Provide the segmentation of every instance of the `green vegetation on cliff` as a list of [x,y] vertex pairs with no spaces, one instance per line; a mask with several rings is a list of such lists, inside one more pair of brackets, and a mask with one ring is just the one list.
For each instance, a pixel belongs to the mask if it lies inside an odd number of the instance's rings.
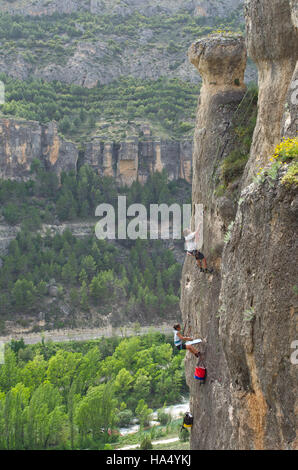
[[103,322],[105,315],[112,313],[111,322],[115,325],[135,320],[145,323],[152,322],[154,317],[158,320],[173,318],[180,313],[178,309],[181,267],[175,260],[173,253],[165,248],[161,242],[150,242],[138,240],[129,251],[122,246],[116,247],[105,241],[97,240],[95,236],[79,239],[73,236],[68,229],[62,235],[48,236],[33,235],[22,231],[10,245],[8,254],[3,259],[0,278],[1,302],[0,310],[2,318],[8,319],[11,312],[27,315],[36,315],[42,310],[45,314],[46,326],[63,327],[63,307],[68,311],[65,326],[75,326],[77,312],[87,319],[92,315],[100,326]]
[[227,192],[231,194],[235,189],[242,175],[248,159],[257,117],[258,90],[255,85],[250,85],[247,90],[245,95],[234,115],[231,124],[233,130],[234,150],[225,157],[221,164],[216,192],[217,196],[221,196]]

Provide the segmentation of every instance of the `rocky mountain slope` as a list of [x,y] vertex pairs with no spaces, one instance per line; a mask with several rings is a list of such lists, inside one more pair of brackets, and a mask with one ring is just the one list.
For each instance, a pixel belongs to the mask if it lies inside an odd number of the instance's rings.
[[[98,0],[86,1],[68,0],[64,2],[40,0],[36,1],[9,1],[1,2],[0,12],[19,16],[5,17],[0,28],[0,39],[3,47],[0,54],[0,65],[1,71],[13,77],[24,80],[31,76],[51,81],[58,80],[88,87],[110,83],[120,77],[129,75],[144,79],[156,79],[161,76],[177,77],[183,80],[198,82],[199,77],[193,70],[188,61],[185,52],[190,44],[196,37],[210,33],[215,29],[243,29],[243,0],[227,0],[219,2],[194,0],[186,2],[130,0],[109,2]],[[255,79],[254,68],[248,68],[247,80]]]
[[243,0],[222,0],[220,3],[215,0],[208,1],[204,0],[178,0],[174,2],[171,0],[164,0],[161,2],[158,0],[74,0],[64,0],[62,3],[58,0],[3,0],[2,10],[12,14],[17,14],[35,16],[46,15],[50,15],[54,13],[64,13],[68,14],[79,11],[87,11],[93,14],[103,14],[110,13],[125,16],[131,15],[133,12],[137,11],[143,15],[151,16],[163,12],[171,14],[181,11],[188,11],[196,15],[210,15],[227,16],[228,12],[238,8],[243,2]]
[[[200,386],[193,378],[195,362],[192,357],[186,356],[186,373],[191,392],[191,410],[194,416],[194,424],[191,434],[191,448],[197,449],[297,449],[295,412],[297,408],[296,387],[296,366],[290,362],[291,345],[295,338],[295,327],[297,311],[297,289],[294,284],[298,272],[294,253],[297,248],[297,152],[294,141],[285,143],[276,152],[276,157],[272,157],[282,137],[295,138],[297,134],[297,104],[293,82],[298,55],[297,44],[297,18],[295,14],[295,3],[288,0],[246,0],[247,52],[257,62],[259,73],[259,101],[258,116],[250,156],[242,177],[242,192],[238,194],[235,212],[220,211],[221,205],[215,188],[216,176],[212,135],[216,126],[220,127],[219,143],[224,150],[227,144],[224,124],[229,122],[245,90],[243,86],[243,72],[245,61],[245,47],[241,39],[218,36],[196,42],[190,49],[190,59],[198,68],[203,80],[194,141],[193,204],[203,202],[205,210],[204,239],[203,252],[216,271],[208,277],[198,272],[192,260],[186,259],[183,271],[181,305],[184,321],[191,336],[207,337],[207,342],[202,349],[208,372],[206,384]],[[225,192],[226,208],[232,204],[231,195]],[[228,157],[222,152],[223,163]]]

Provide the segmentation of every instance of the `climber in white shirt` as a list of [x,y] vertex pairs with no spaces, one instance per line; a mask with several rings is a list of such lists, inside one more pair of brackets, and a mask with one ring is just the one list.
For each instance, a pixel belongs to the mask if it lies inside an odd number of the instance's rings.
[[174,334],[174,343],[178,350],[182,350],[186,349],[188,350],[198,358],[199,356],[199,352],[191,345],[183,343],[183,341],[191,341],[192,339],[191,337],[187,337],[182,335],[181,332],[181,328],[180,324],[175,324],[173,328]]
[[[184,229],[183,233],[185,240],[185,250],[189,256],[194,256],[196,260],[197,266],[200,270],[200,272],[209,273],[213,272],[213,269],[208,269],[207,266],[207,262],[205,257],[203,253],[200,252],[197,248],[198,244],[199,232],[199,226],[197,230],[197,231],[192,233],[190,229]],[[202,266],[203,263],[203,268]]]

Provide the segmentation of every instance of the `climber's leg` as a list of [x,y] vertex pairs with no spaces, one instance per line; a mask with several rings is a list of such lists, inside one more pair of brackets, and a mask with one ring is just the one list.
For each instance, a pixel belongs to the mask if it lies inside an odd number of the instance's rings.
[[[213,269],[208,269],[207,265],[207,261],[203,253],[197,251],[195,256],[196,256],[197,263],[202,273],[203,272],[208,273],[212,273],[213,271]],[[203,263],[203,267],[202,269],[202,265]]]
[[198,258],[196,261],[199,268],[202,268],[202,265],[200,260]]
[[191,345],[186,345],[186,349],[188,350],[197,357],[199,356],[199,354],[197,350]]
[[211,273],[213,272],[213,268],[208,269],[207,266],[207,262],[205,258],[203,260],[203,268],[205,269],[203,269],[205,273]]
[[203,254],[201,252],[197,251],[196,250],[195,256],[198,268],[199,268],[202,273],[203,271],[202,264],[202,260],[204,260],[205,259]]

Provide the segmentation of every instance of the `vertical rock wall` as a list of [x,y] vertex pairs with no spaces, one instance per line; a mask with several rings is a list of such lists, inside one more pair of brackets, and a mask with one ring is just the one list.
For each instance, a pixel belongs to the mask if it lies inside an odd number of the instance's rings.
[[30,177],[30,170],[31,164],[34,159],[39,159],[44,165],[47,170],[54,171],[60,176],[61,171],[68,171],[72,170],[76,171],[76,167],[78,158],[78,150],[74,144],[66,141],[59,136],[56,123],[52,122],[46,125],[41,125],[37,122],[12,119],[0,119],[0,177],[4,179],[21,179]]
[[186,140],[180,141],[158,140],[151,140],[150,138],[140,141],[136,138],[132,137],[124,141],[119,144],[111,142],[102,142],[96,137],[86,145],[86,149],[84,162],[90,165],[100,174],[115,177],[117,182],[121,185],[126,185],[130,186],[132,182],[137,180],[142,183],[146,182],[149,175],[156,171],[166,170],[169,180],[184,179],[191,183],[192,157],[193,146],[192,141]]
[[[298,56],[297,59],[295,69],[291,80],[289,86],[287,94],[286,101],[284,109],[284,114],[282,122],[281,135],[284,137],[293,137],[297,136],[298,130]],[[291,13],[291,17],[292,21],[294,27],[297,40],[298,42],[298,2],[295,0],[290,0]]]
[[286,98],[298,57],[298,40],[297,29],[293,24],[294,9],[295,1],[291,5],[289,0],[246,0],[245,5],[246,26],[248,53],[257,65],[259,74],[259,111],[250,158],[244,174],[244,185],[249,184],[260,167],[264,167],[268,161],[275,147],[280,141],[280,129]]
[[297,135],[297,103],[292,99],[293,91],[291,83],[296,82],[297,45],[295,23],[296,2],[280,0],[251,0],[246,2],[247,34],[248,51],[259,66],[260,92],[258,116],[250,157],[243,178],[243,189],[238,204],[234,224],[226,234],[223,251],[217,255],[216,244],[223,240],[224,219],[217,210],[218,203],[214,194],[213,175],[218,162],[214,158],[210,134],[215,122],[220,127],[220,117],[225,121],[225,115],[212,108],[217,80],[210,80],[219,70],[220,100],[230,86],[234,89],[232,81],[242,67],[241,54],[235,54],[231,61],[231,52],[237,50],[236,46],[226,48],[227,53],[218,54],[212,38],[193,44],[189,57],[202,74],[204,85],[201,95],[195,135],[193,162],[193,203],[203,203],[205,209],[203,250],[215,268],[215,272],[208,277],[196,271],[194,260],[187,258],[183,267],[181,306],[187,335],[207,337],[207,343],[202,347],[208,371],[206,384],[200,386],[193,378],[195,362],[192,356],[186,355],[185,368],[191,395],[191,410],[194,416],[194,423],[191,434],[191,449],[296,449],[298,443],[296,431],[297,389],[297,366],[291,363],[291,343],[296,339],[297,296],[295,286],[298,272],[295,253],[297,249],[298,193],[296,186],[288,187],[281,182],[285,169],[281,169],[275,179],[265,178],[263,182],[251,182],[252,177],[261,164],[265,165],[282,135],[293,137]]
[[[119,185],[131,185],[133,181],[139,180],[142,184],[146,181],[149,175],[156,171],[166,170],[170,181],[181,178],[191,183],[192,155],[193,143],[189,140],[180,141],[152,140],[149,136],[146,140],[140,141],[135,136],[119,143],[104,141],[96,138],[87,143],[84,155],[80,160],[80,164],[88,164],[99,174],[115,178]],[[0,123],[0,178],[7,179],[22,179],[30,177],[30,167],[34,159],[39,159],[47,170],[54,171],[59,175],[64,171],[77,171],[78,149],[74,143],[67,141],[59,136],[56,122],[51,122],[44,125],[34,121],[1,118]]]
[[198,41],[192,45],[189,51],[189,58],[199,71],[203,82],[198,107],[194,140],[193,169],[193,204],[203,204],[205,224],[204,231],[204,249],[209,256],[212,242],[212,248],[222,241],[225,225],[225,221],[219,211],[218,202],[214,196],[214,191],[217,183],[216,178],[220,170],[220,165],[222,161],[234,147],[233,118],[245,94],[244,75],[246,63],[246,50],[244,40],[241,36],[224,36],[216,35]]
[[209,262],[213,264],[215,270],[211,277],[199,272],[192,258],[186,257],[182,278],[181,307],[186,328],[186,333],[194,337],[207,337],[207,343],[202,349],[208,368],[208,380],[203,387],[193,379],[195,359],[188,352],[186,359],[186,374],[191,396],[191,408],[194,415],[194,423],[191,439],[191,447],[195,449],[209,449],[230,448],[236,445],[229,440],[233,430],[229,415],[230,400],[229,395],[229,385],[230,381],[227,363],[223,350],[218,325],[219,296],[221,285],[221,253],[224,235],[227,227],[227,219],[220,213],[218,201],[214,194],[217,173],[221,162],[234,147],[232,120],[245,94],[244,73],[246,62],[246,51],[244,39],[240,37],[215,35],[198,41],[192,45],[189,51],[189,58],[198,69],[203,81],[199,102],[194,142],[193,167],[193,204],[204,204],[204,238],[203,251]]

